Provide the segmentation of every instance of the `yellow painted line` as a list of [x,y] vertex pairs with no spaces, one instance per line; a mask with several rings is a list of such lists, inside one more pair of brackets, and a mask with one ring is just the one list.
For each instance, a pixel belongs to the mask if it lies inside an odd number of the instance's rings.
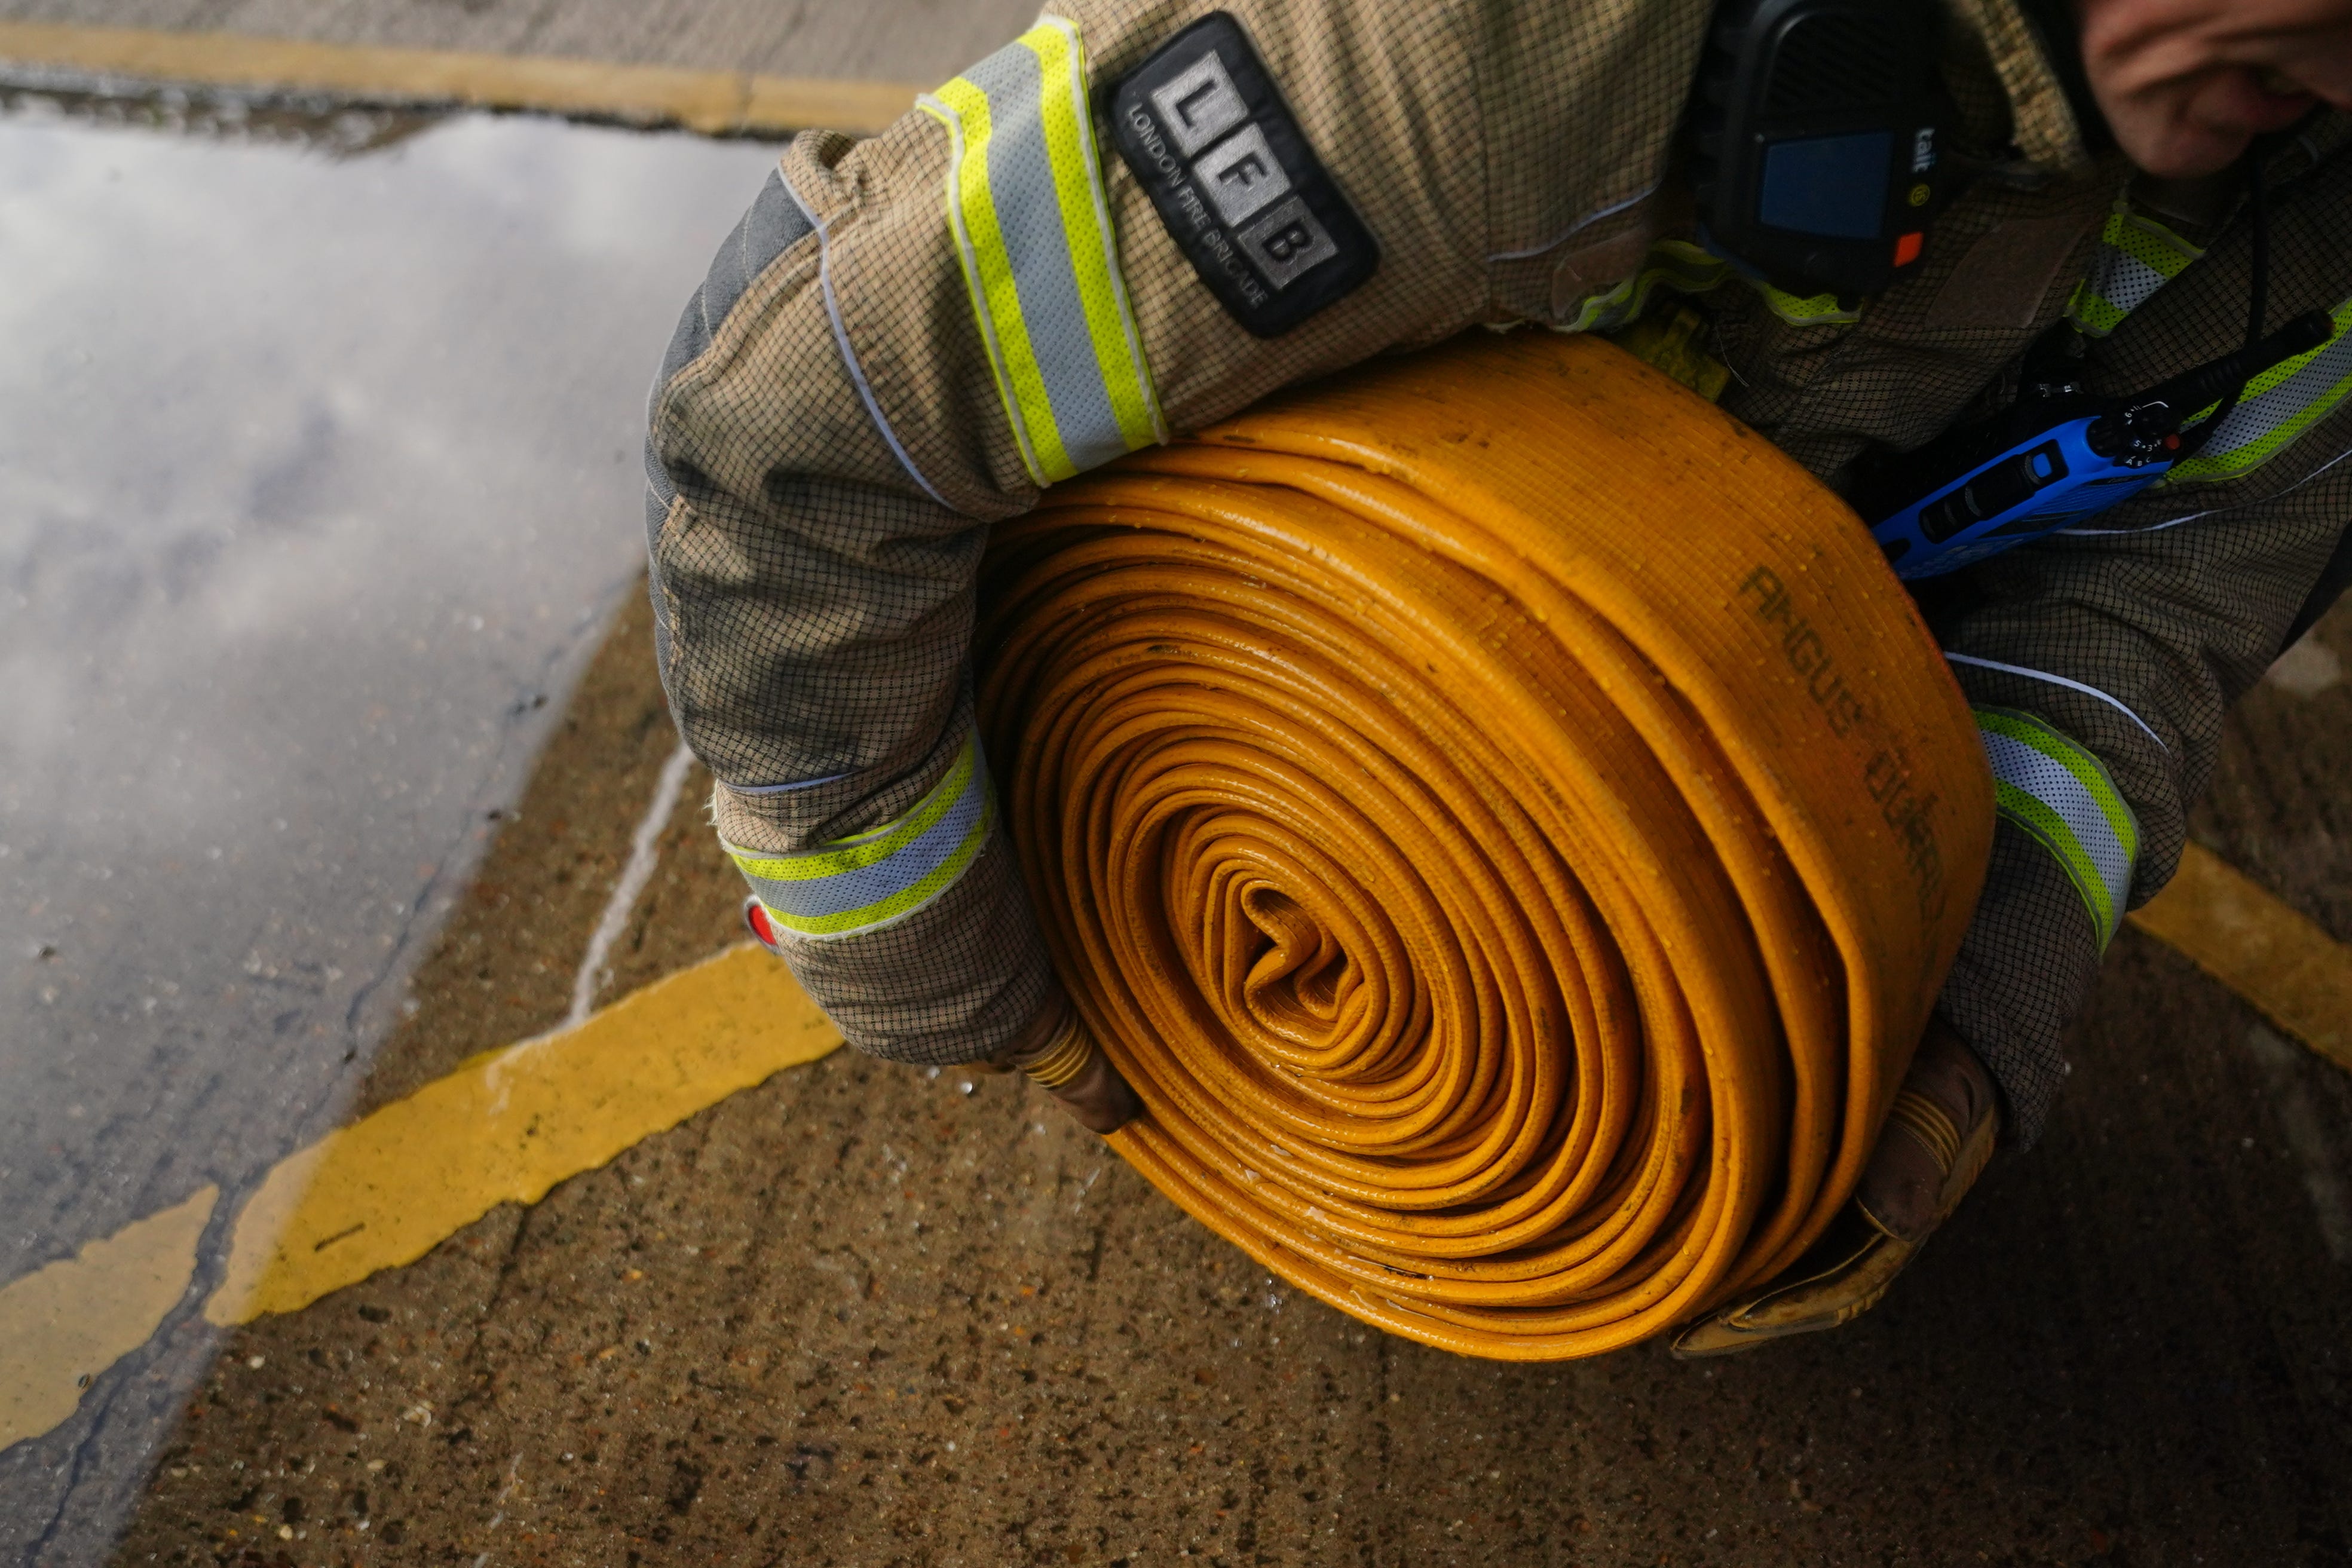
[[[221,1326],[297,1309],[383,1269],[409,1264],[500,1203],[534,1204],[562,1180],[601,1166],[636,1143],[783,1069],[820,1059],[843,1043],[830,1023],[771,953],[747,943],[637,992],[574,1027],[474,1058],[443,1078],[290,1155],[270,1171],[238,1215],[224,1281],[205,1304],[205,1317]],[[0,1289],[0,1448],[49,1430],[71,1415],[89,1382],[150,1338],[195,1276],[197,1245],[218,1195],[209,1185],[177,1207],[142,1219]]]
[[205,1306],[205,1316],[220,1325],[295,1310],[383,1269],[408,1264],[500,1203],[534,1204],[560,1181],[602,1165],[639,1142],[782,1069],[822,1058],[841,1045],[841,1037],[772,955],[749,943],[640,991],[571,1029],[483,1056],[279,1163],[240,1212],[224,1282]]
[[2127,917],[2133,926],[2179,952],[2259,1010],[2276,1026],[2347,1070],[2352,1070],[2352,949],[2200,846],[2189,845],[2173,880],[2158,897]]
[[121,1358],[146,1342],[186,1290],[194,1274],[197,1245],[218,1197],[217,1189],[209,1184],[173,1209],[148,1216],[0,1289],[0,1449],[53,1428],[73,1413],[89,1382]]
[[106,76],[259,91],[314,92],[385,102],[442,103],[677,124],[705,133],[781,134],[818,127],[862,134],[878,132],[910,110],[920,89],[912,84],[789,77],[615,63],[555,57],[497,55],[331,44],[222,32],[185,32],[0,21],[0,61]]

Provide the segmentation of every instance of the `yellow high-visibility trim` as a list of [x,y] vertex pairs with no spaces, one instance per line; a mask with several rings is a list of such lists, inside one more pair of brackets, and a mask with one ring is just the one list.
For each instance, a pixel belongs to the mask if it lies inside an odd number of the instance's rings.
[[2203,250],[2160,223],[2134,212],[2112,218],[2103,235],[2103,242],[2136,258],[2169,279],[2202,256]]
[[1088,109],[1084,56],[1075,24],[1049,17],[919,103],[949,131],[951,142],[947,214],[994,379],[1029,477],[1042,487],[1167,437],[1124,284]]
[[1022,310],[1021,300],[991,191],[986,153],[992,129],[987,96],[970,81],[959,77],[919,101],[926,111],[945,121],[952,116],[957,144],[948,177],[950,215],[963,257],[970,292],[1025,464],[1040,485],[1072,476],[1076,470],[1065,451]]
[[1166,435],[1121,279],[1094,139],[1086,115],[1086,76],[1083,50],[1072,23],[1048,17],[1018,42],[1039,57],[1045,87],[1042,100],[1044,132],[1073,267],[1103,384],[1129,450],[1165,439]]
[[2120,200],[2102,228],[2100,247],[2066,308],[2065,316],[2080,330],[2093,337],[2106,337],[2136,309],[2204,254],[2201,249],[2161,223],[2132,210],[2126,198]]
[[1756,287],[1773,313],[1788,323],[1799,326],[1811,326],[1849,323],[1861,319],[1860,308],[1844,306],[1835,293],[1826,293],[1801,298],[1766,283],[1758,283]]
[[2344,353],[2347,331],[2352,331],[2352,300],[2332,311],[2336,332],[2326,343],[2269,369],[2245,384],[2237,410],[2214,437],[2215,444],[2235,434],[2230,429],[2255,401],[2286,384],[2327,354],[2342,364],[2343,373],[2330,383],[2315,388],[2302,403],[2271,416],[2272,422],[2224,449],[2208,448],[2174,468],[2160,483],[2169,486],[2235,479],[2259,468],[2352,395],[2352,363]]

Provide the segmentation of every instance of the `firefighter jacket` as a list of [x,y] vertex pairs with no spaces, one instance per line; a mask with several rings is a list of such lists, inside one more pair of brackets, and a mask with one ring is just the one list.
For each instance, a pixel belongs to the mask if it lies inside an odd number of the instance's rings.
[[[1694,300],[1730,374],[1723,404],[1832,484],[1867,450],[1914,447],[2000,396],[2028,344],[2068,312],[2092,335],[2095,389],[2126,392],[2235,346],[2243,327],[2248,243],[2225,191],[2137,188],[2119,159],[2095,153],[2016,0],[1957,0],[1945,71],[1986,173],[1942,215],[1901,284],[1854,310],[1750,285],[1696,246],[1675,174],[1677,133],[1709,26],[1710,0],[1055,0],[1035,26],[866,141],[813,132],[793,142],[686,310],[651,398],[647,518],[660,670],[683,736],[716,775],[715,821],[797,976],[856,1046],[892,1059],[940,1065],[1000,1054],[1055,1013],[1055,983],[993,809],[970,693],[974,577],[990,523],[1028,509],[1050,483],[1237,411],[1280,387],[1479,326],[1612,331],[1669,296]],[[2350,339],[2341,335],[2251,390],[2194,464],[2093,526],[1997,557],[1932,607],[1956,673],[1979,709],[2003,806],[1990,881],[1941,1007],[2001,1080],[2015,1135],[2031,1142],[2064,1069],[2058,1041],[2126,908],[2163,886],[2183,844],[2183,810],[2211,771],[2223,709],[2269,664],[2351,517]],[[2331,119],[2278,154],[2272,293],[2284,315],[2320,303],[2352,320],[2352,163]]]

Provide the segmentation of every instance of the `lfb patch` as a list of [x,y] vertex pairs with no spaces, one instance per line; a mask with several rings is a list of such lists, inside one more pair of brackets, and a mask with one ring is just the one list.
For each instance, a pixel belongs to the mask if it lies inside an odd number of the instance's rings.
[[1113,140],[1126,163],[1144,186],[1169,232],[1214,296],[1246,330],[1262,338],[1277,337],[1341,299],[1373,275],[1379,266],[1379,245],[1328,175],[1287,109],[1244,31],[1230,15],[1219,11],[1186,27],[1119,84],[1110,102]]

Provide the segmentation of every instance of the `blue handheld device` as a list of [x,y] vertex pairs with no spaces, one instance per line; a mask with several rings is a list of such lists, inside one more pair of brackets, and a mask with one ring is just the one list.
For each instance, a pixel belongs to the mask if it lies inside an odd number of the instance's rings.
[[[2275,333],[2168,381],[2137,397],[2118,401],[2088,399],[2074,383],[2038,386],[2031,401],[1997,420],[1893,461],[1881,479],[1865,485],[1858,504],[1899,578],[1910,580],[1944,574],[2117,505],[2160,479],[2225,417],[2237,388],[2272,366],[2327,342],[2335,329],[2328,312],[2315,310],[2297,317]],[[2227,398],[2185,443],[2180,429],[2191,414]]]
[[[1948,573],[2126,500],[2170,471],[2172,454],[2160,444],[2154,453],[2103,453],[2094,433],[2114,423],[2109,416],[2080,416],[2043,430],[1896,510],[1872,529],[1898,576],[1906,580]],[[2170,434],[2170,447],[2179,447],[2178,432]]]

